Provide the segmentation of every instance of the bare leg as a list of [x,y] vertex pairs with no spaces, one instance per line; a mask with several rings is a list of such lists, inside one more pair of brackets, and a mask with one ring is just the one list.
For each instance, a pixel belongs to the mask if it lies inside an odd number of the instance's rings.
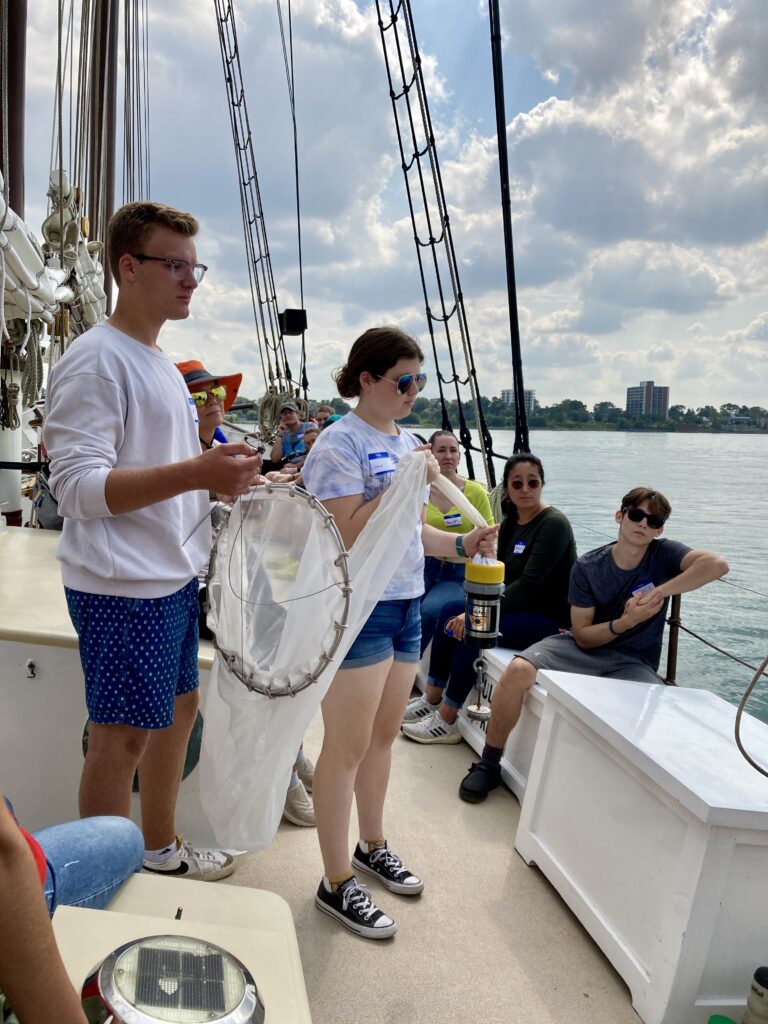
[[437,705],[441,700],[445,691],[444,687],[438,687],[428,683],[425,690],[425,699],[431,704]]
[[199,690],[175,697],[174,722],[168,728],[152,731],[139,765],[139,775],[142,824],[146,850],[157,850],[170,845],[175,837],[175,807],[182,776],[188,743],[199,703]]
[[79,789],[79,811],[82,818],[101,815],[130,816],[132,783],[136,769],[148,742],[150,731],[125,725],[90,723],[87,752]]
[[535,683],[537,670],[531,663],[522,658],[515,658],[507,667],[493,693],[491,713],[486,736],[486,743],[491,747],[504,748],[510,733],[519,719],[525,694]]
[[349,845],[349,825],[356,774],[369,746],[374,723],[392,660],[388,660],[360,669],[343,669],[337,673],[322,705],[325,731],[322,749],[316,765],[313,787],[313,798],[319,839],[325,873],[328,878],[340,878],[351,872]]
[[459,709],[441,702],[438,709],[440,717],[448,724],[453,724],[457,718]]
[[406,703],[414,682],[417,667],[415,663],[394,661],[389,671],[374,722],[369,747],[358,769],[355,784],[355,793],[361,839],[366,840],[384,839],[383,811],[390,771],[392,745],[399,732]]

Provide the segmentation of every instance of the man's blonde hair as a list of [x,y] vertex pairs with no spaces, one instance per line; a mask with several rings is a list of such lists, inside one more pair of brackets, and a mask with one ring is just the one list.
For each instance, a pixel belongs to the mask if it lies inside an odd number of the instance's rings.
[[158,226],[167,228],[186,237],[194,237],[199,229],[198,221],[190,214],[163,204],[145,201],[138,201],[124,205],[114,213],[109,222],[107,230],[107,255],[111,272],[118,286],[120,282],[119,262],[122,255],[142,252],[152,228]]

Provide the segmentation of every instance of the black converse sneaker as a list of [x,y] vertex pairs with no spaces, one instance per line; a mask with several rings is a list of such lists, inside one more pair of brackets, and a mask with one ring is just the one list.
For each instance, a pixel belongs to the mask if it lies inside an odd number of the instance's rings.
[[395,922],[381,911],[372,901],[366,888],[359,885],[354,876],[345,882],[334,892],[326,888],[325,879],[321,880],[315,899],[315,905],[322,911],[334,917],[352,931],[363,937],[373,939],[383,939],[394,935],[397,929]]
[[353,866],[368,874],[378,878],[391,891],[399,894],[412,895],[420,894],[423,890],[424,885],[423,881],[406,869],[399,857],[389,850],[387,846],[375,849],[365,854],[358,842],[352,858]]

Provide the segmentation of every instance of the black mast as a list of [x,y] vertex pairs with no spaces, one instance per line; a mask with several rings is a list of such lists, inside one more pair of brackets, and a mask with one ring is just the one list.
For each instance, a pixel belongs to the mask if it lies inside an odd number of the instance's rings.
[[[97,0],[95,7],[94,32],[94,46],[95,56],[91,64],[90,97],[90,140],[87,177],[88,187],[87,203],[90,237],[105,239],[107,224],[114,210],[115,180],[115,152],[119,10],[119,0]],[[107,298],[107,313],[111,312],[112,282],[107,259],[104,263],[104,288]]]
[[3,56],[7,71],[7,81],[2,84],[7,90],[0,105],[0,138],[7,141],[8,151],[2,153],[3,173],[7,175],[5,185],[10,207],[23,220],[25,211],[24,182],[24,154],[25,126],[24,122],[27,0],[13,0],[2,4],[8,22],[3,27],[5,38],[2,42]]
[[513,370],[513,384],[515,399],[515,433],[514,452],[530,452],[526,411],[516,291],[509,183],[509,173],[503,77],[500,19],[498,0],[489,0],[489,11],[499,164],[501,188],[501,199],[504,236],[509,315]]

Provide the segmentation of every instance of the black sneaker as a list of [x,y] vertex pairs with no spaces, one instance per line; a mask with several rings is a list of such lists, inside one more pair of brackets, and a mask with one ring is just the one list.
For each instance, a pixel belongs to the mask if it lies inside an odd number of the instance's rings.
[[484,801],[490,792],[498,787],[501,782],[501,771],[500,766],[490,764],[482,761],[473,763],[468,773],[462,781],[459,788],[459,797],[467,802],[476,803]]
[[419,894],[423,891],[424,885],[423,881],[405,868],[401,860],[386,846],[364,853],[358,843],[355,849],[352,859],[353,866],[370,875],[379,878],[390,891],[400,894],[413,895]]
[[322,911],[334,917],[352,931],[363,937],[373,939],[383,939],[394,935],[397,929],[395,922],[381,911],[372,901],[367,890],[358,884],[354,876],[341,885],[336,892],[328,891],[322,879],[315,898],[315,905]]

